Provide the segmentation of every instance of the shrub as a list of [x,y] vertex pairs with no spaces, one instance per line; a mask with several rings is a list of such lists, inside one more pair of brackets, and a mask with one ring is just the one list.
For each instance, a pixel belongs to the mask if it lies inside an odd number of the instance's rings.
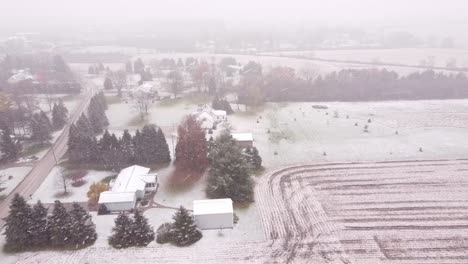
[[158,227],[157,232],[156,242],[160,244],[163,244],[168,243],[172,241],[172,235],[171,231],[173,226],[171,223],[164,223]]
[[107,210],[109,209],[105,206],[107,205],[101,204],[99,207],[98,211],[98,215],[103,215],[110,214],[110,210]]
[[100,182],[102,183],[93,183],[90,187],[88,192],[87,193],[87,197],[89,198],[88,203],[91,206],[96,206],[99,200],[100,193],[101,193],[108,190],[108,184],[104,183]]

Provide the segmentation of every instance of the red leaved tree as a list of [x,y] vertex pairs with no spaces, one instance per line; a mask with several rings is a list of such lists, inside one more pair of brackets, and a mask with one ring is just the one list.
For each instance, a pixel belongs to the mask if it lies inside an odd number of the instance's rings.
[[178,138],[175,150],[175,158],[176,172],[174,176],[176,176],[178,182],[184,182],[189,179],[195,180],[204,172],[208,165],[207,150],[207,144],[205,136],[205,132],[202,128],[200,122],[198,122],[194,116],[187,116],[178,127]]

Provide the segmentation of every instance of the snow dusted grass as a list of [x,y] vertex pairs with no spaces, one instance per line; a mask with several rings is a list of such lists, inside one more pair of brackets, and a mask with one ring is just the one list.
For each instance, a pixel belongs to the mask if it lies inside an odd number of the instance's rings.
[[[228,118],[234,131],[245,132],[253,132],[255,143],[267,168],[309,162],[362,161],[376,160],[456,158],[465,156],[468,151],[468,146],[458,143],[468,141],[468,108],[466,100],[448,100],[446,101],[418,101],[347,103],[292,103],[284,104],[269,103],[255,114],[236,113]],[[317,104],[326,105],[330,109],[318,110],[311,107]],[[368,125],[368,133],[364,132],[364,125]],[[335,110],[338,114],[338,118],[334,118]],[[420,146],[424,152],[419,151]],[[370,118],[372,123],[367,123]]]
[[45,180],[38,189],[32,196],[32,202],[39,200],[44,203],[52,203],[56,200],[66,203],[73,202],[86,202],[88,199],[86,194],[88,191],[90,185],[96,182],[99,182],[106,177],[114,174],[113,172],[101,171],[96,171],[90,170],[83,179],[87,182],[85,184],[79,187],[75,187],[71,186],[71,181],[69,181],[67,188],[68,194],[63,195],[63,184],[61,176],[62,167],[55,167],[50,173]]
[[[31,170],[33,168],[29,167],[13,167],[6,169],[0,170],[0,187],[1,189],[5,188],[4,190],[0,191],[0,196],[6,196],[10,194],[13,190],[24,178]],[[10,177],[11,175],[11,179],[9,179]]]
[[419,65],[422,60],[426,60],[430,57],[433,57],[434,61],[434,66],[439,67],[446,67],[447,60],[456,59],[458,67],[468,67],[468,50],[464,49],[448,49],[426,48],[403,48],[401,49],[387,49],[337,50],[323,50],[305,51],[283,52],[278,52],[266,53],[286,56],[289,55],[296,55],[326,59],[345,61],[355,61],[372,63],[375,62],[395,64],[415,65]]

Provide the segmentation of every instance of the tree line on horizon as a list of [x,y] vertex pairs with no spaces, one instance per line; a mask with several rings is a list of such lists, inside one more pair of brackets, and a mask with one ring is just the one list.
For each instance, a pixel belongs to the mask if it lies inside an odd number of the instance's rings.
[[241,74],[241,82],[238,88],[238,102],[250,106],[256,106],[266,102],[297,101],[370,101],[393,100],[420,100],[443,99],[457,99],[468,98],[468,77],[463,73],[450,73],[436,72],[430,69],[421,72],[417,72],[404,76],[392,71],[384,69],[345,69],[320,76],[314,69],[306,69],[298,73],[291,67],[275,67],[265,73],[259,63],[250,62],[243,67]]

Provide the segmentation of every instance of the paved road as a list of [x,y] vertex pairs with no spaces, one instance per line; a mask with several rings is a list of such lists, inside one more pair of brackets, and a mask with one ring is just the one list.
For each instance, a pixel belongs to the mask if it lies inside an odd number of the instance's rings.
[[87,107],[91,98],[98,90],[92,82],[88,81],[83,81],[81,85],[85,88],[84,92],[85,96],[80,104],[71,112],[68,122],[64,128],[62,133],[42,159],[40,159],[29,173],[23,180],[0,204],[0,230],[4,223],[3,218],[7,216],[9,209],[9,205],[16,192],[27,198],[35,192],[52,170],[56,163],[67,151],[67,144],[70,124],[76,121]]

